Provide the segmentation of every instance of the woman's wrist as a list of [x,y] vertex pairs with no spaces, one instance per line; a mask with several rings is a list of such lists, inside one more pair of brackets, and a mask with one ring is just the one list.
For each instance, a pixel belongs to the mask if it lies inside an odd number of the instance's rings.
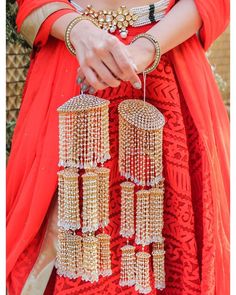
[[89,20],[85,19],[82,19],[73,27],[70,33],[70,40],[71,44],[75,47],[76,43],[82,38],[84,33],[87,35],[88,34],[90,30],[97,29],[96,25]]
[[73,11],[70,13],[68,13],[62,16],[56,20],[53,24],[51,28],[50,34],[54,37],[56,38],[64,41],[65,33],[67,27],[71,21],[77,17],[81,16],[80,15],[79,13]]

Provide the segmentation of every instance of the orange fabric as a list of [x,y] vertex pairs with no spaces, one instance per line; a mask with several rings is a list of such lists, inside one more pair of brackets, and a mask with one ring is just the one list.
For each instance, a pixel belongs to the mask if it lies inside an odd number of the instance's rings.
[[[12,147],[7,169],[7,269],[8,287],[18,280],[22,285],[27,276],[27,270],[21,278],[14,277],[14,269],[18,267],[17,262],[20,256],[36,237],[43,222],[57,185],[58,139],[57,129],[58,125],[57,107],[79,92],[75,82],[77,63],[74,57],[70,55],[61,41],[52,39],[36,53],[32,57],[31,63],[23,96],[23,101],[13,138]],[[210,183],[212,192],[214,213],[212,222],[214,227],[215,259],[215,295],[229,295],[229,120],[218,89],[215,82],[209,65],[205,58],[204,51],[195,35],[169,52],[170,59],[174,69],[177,81],[204,146],[209,164],[210,174]],[[229,15],[229,2],[221,0],[195,0],[203,21],[203,25],[200,31],[200,35],[203,46],[205,50],[225,28],[228,23]],[[54,1],[40,0],[17,1],[20,5],[17,21],[19,28],[28,13],[39,6]],[[133,29],[135,34],[147,30],[150,26]],[[29,264],[28,268],[32,267],[33,259]],[[200,294],[208,295],[207,291]],[[58,2],[68,2],[60,0]]]

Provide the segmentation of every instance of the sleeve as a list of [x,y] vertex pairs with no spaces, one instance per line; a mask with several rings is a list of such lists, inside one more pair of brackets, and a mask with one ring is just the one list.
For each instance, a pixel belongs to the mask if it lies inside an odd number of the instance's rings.
[[17,28],[18,32],[20,32],[31,46],[41,46],[45,44],[49,36],[51,27],[54,22],[61,16],[68,13],[77,11],[67,0],[57,0],[56,2],[51,0],[18,0],[18,6],[19,8],[16,20]]
[[229,23],[230,13],[230,5],[229,0],[195,0],[196,5],[203,22],[202,26],[200,29],[199,34],[200,40],[204,49],[207,50],[213,42],[221,33],[225,30]]

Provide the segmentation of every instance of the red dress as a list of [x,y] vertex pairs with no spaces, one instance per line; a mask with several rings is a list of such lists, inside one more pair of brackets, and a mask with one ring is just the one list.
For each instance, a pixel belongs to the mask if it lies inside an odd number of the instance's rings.
[[[164,223],[165,251],[166,289],[162,292],[155,290],[150,294],[191,295],[197,294],[214,295],[229,295],[229,225],[228,134],[229,130],[227,114],[202,48],[196,36],[163,55],[157,69],[147,77],[147,101],[156,106],[163,114],[166,120],[163,143],[163,160],[165,183]],[[50,38],[38,52],[33,55],[24,93],[22,106],[14,136],[8,167],[7,232],[7,270],[9,295],[18,295],[37,257],[44,232],[48,208],[57,185],[58,139],[58,115],[56,109],[67,100],[78,93],[79,89],[75,82],[76,72],[78,65],[76,59],[68,53],[63,42]],[[56,275],[54,270],[44,294],[113,294],[136,294],[134,287],[124,288],[119,286],[120,259],[120,249],[125,243],[125,239],[121,238],[119,233],[120,217],[120,183],[123,179],[118,174],[118,120],[117,105],[123,100],[129,98],[142,98],[142,91],[133,89],[129,83],[123,83],[118,88],[99,91],[96,95],[110,100],[110,129],[111,159],[104,165],[111,168],[110,197],[110,222],[105,231],[111,235],[112,269],[113,273],[111,277],[101,278],[98,283],[89,283],[79,280],[70,280]],[[206,49],[210,43],[223,29],[227,23],[227,8],[219,22],[210,32],[208,22],[216,13],[203,1],[196,1],[206,25],[200,30]],[[148,30],[149,26],[129,30],[128,43],[135,34]],[[217,13],[224,13],[219,9],[223,5],[226,9],[229,2],[217,1]]]

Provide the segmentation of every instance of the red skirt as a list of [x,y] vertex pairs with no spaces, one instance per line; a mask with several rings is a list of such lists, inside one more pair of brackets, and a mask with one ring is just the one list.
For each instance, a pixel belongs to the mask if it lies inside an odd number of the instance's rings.
[[[162,57],[157,69],[147,76],[147,100],[161,111],[166,120],[163,137],[163,172],[165,180],[164,217],[165,259],[166,287],[162,292],[154,289],[153,273],[151,273],[152,294],[185,295],[205,294],[210,295],[215,295],[215,256],[214,219],[213,200],[211,191],[210,170],[206,150],[191,116],[177,79],[171,60],[170,53],[166,53]],[[31,190],[38,197],[33,201],[43,205],[42,209],[39,205],[37,212],[29,212],[28,221],[30,215],[38,214],[36,226],[40,226],[44,217],[44,222],[35,236],[26,238],[31,241],[20,255],[8,279],[9,295],[19,295],[22,287],[38,255],[45,228],[46,219],[43,213],[50,202],[57,185],[58,139],[58,115],[56,111],[57,107],[74,95],[80,93],[75,81],[78,64],[74,58],[70,56],[62,42],[51,40],[42,50],[31,65],[24,96],[28,98],[23,102],[22,109],[20,113],[18,126],[13,143],[14,154],[10,160],[10,169],[14,172],[14,156],[21,162],[19,168],[23,174],[28,165],[32,165],[31,174],[41,172],[35,187],[30,178],[26,180],[27,185],[18,188],[19,192],[26,190],[31,197]],[[111,169],[110,182],[110,222],[105,231],[111,236],[112,276],[99,279],[97,283],[84,282],[80,279],[72,280],[58,276],[54,268],[44,294],[51,295],[102,294],[107,295],[112,294],[138,294],[133,287],[119,287],[121,252],[121,248],[127,241],[119,235],[120,225],[120,183],[125,179],[119,176],[118,163],[118,104],[122,101],[129,98],[142,99],[142,90],[136,90],[128,83],[122,82],[119,88],[108,88],[95,94],[110,101],[109,110],[109,122],[111,159],[104,164]],[[27,148],[37,150],[31,158],[27,158],[27,149],[21,144],[18,134],[24,134],[24,140],[29,142]],[[23,208],[16,198],[9,201],[12,212],[16,209],[17,213]],[[39,156],[43,159],[39,167],[40,171],[36,169]],[[18,221],[23,224],[25,218],[22,214]],[[29,121],[35,123],[33,130],[29,126]],[[48,106],[44,102],[44,95],[48,102]],[[133,34],[140,33],[134,29]],[[44,198],[41,204],[39,197]],[[12,215],[9,211],[9,221]],[[50,64],[44,63],[49,59]],[[39,145],[40,139],[44,144]],[[13,173],[12,177],[19,177]],[[134,240],[130,242],[135,245]],[[24,240],[18,241],[24,243]]]

